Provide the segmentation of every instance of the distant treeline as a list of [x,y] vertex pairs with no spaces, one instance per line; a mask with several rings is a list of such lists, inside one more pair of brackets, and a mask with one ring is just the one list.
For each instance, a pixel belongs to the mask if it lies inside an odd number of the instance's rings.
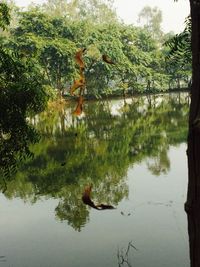
[[[17,61],[22,64],[31,66],[33,72],[39,73],[39,78],[45,88],[47,94],[51,97],[58,95],[69,95],[69,89],[73,83],[79,76],[79,69],[74,58],[76,52],[81,48],[87,48],[84,55],[86,84],[86,89],[85,94],[89,97],[97,97],[112,95],[120,95],[166,91],[175,89],[188,88],[191,78],[191,64],[177,58],[171,52],[173,43],[168,41],[173,37],[172,33],[164,34],[161,30],[162,15],[160,10],[156,8],[145,7],[139,15],[139,19],[144,22],[141,26],[127,25],[122,22],[117,16],[111,1],[94,1],[90,0],[86,1],[81,0],[77,1],[50,0],[42,5],[31,5],[24,11],[9,2],[11,20],[10,25],[6,30],[0,33],[1,49],[6,50],[10,55],[15,63]],[[107,64],[102,59],[102,55],[107,55],[115,64]],[[145,18],[151,18],[145,25]],[[13,77],[9,75],[9,80]]]

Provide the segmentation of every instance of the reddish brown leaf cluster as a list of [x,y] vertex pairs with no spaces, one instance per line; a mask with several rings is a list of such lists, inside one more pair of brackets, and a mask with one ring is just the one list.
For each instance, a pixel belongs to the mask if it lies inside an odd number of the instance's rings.
[[85,85],[85,77],[82,75],[80,75],[80,78],[75,80],[74,83],[70,89],[70,94],[73,95],[74,95],[74,92],[79,88]]
[[74,110],[73,114],[79,116],[82,114],[83,108],[83,97],[82,95],[84,91],[85,83],[86,83],[84,74],[85,64],[83,60],[83,55],[86,50],[86,48],[83,48],[76,52],[75,56],[75,60],[78,65],[80,69],[80,77],[74,81],[74,82],[70,89],[70,95],[74,96],[75,95],[74,93],[77,89],[81,89],[79,91],[79,96],[77,101],[77,105],[75,111]]
[[73,114],[79,116],[82,114],[83,108],[83,96],[80,95],[78,99],[78,101],[75,111],[74,110]]
[[92,201],[90,196],[91,194],[92,186],[90,185],[91,186],[86,186],[83,193],[82,198],[83,203],[90,206],[91,207],[98,210],[112,209],[116,209],[113,206],[105,204],[101,204],[95,205],[93,201]]
[[[75,110],[73,113],[75,115],[79,116],[82,114],[83,108],[83,99],[84,89],[86,84],[85,75],[84,77],[85,64],[83,58],[83,56],[86,50],[86,48],[81,48],[83,49],[78,50],[75,55],[75,60],[80,70],[80,77],[74,81],[74,82],[70,89],[70,95],[74,96],[77,89],[81,89],[79,91],[76,109]],[[107,63],[110,64],[115,64],[106,54],[102,55],[102,60]]]
[[86,50],[86,48],[82,48],[84,49],[80,49],[80,50],[76,52],[75,56],[75,60],[76,62],[79,66],[82,72],[84,70],[85,66],[85,64],[82,57],[83,57],[83,55]]

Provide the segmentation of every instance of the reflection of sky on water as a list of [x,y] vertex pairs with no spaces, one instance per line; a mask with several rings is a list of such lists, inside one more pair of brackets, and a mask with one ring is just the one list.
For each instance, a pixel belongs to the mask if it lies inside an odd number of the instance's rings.
[[[129,168],[127,176],[127,182],[129,186],[129,199],[121,201],[116,210],[99,212],[95,210],[91,210],[89,223],[79,232],[74,231],[67,223],[55,220],[54,210],[58,203],[58,200],[42,200],[33,205],[25,204],[19,199],[8,200],[1,196],[0,245],[0,254],[5,256],[6,262],[2,262],[0,266],[29,267],[80,267],[93,266],[98,267],[107,266],[111,267],[118,266],[117,257],[117,251],[122,248],[126,248],[130,240],[138,250],[131,249],[129,253],[129,259],[132,266],[141,267],[189,267],[189,253],[186,216],[183,209],[184,202],[186,198],[187,176],[186,149],[186,145],[183,144],[177,147],[171,147],[169,151],[169,156],[171,163],[170,171],[166,174],[161,174],[161,176],[153,176],[147,168],[145,160],[141,163]],[[129,212],[131,216],[127,216]]]
[[[120,99],[121,100],[113,100],[111,103],[111,105],[110,112],[112,116],[121,116],[123,115],[122,110],[124,106],[124,100]],[[133,99],[129,98],[127,99],[126,100],[126,104],[131,104],[133,101]]]

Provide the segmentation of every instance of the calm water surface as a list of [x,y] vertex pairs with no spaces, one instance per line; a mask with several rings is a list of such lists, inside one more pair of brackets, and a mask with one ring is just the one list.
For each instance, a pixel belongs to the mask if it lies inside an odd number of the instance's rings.
[[[121,266],[144,267],[189,267],[189,251],[187,225],[187,218],[183,208],[186,197],[187,183],[186,143],[187,127],[188,101],[187,94],[177,95],[178,94],[128,99],[125,103],[120,100],[85,103],[85,110],[81,118],[76,118],[71,115],[75,105],[53,107],[39,116],[29,119],[42,135],[40,142],[32,147],[35,157],[26,161],[20,168],[18,173],[6,182],[7,189],[0,197],[0,209],[1,213],[0,228],[0,266],[12,267],[84,267]],[[104,203],[112,205],[117,209],[99,211],[91,208],[82,203],[81,197],[85,186],[93,184],[92,198],[95,203]]]

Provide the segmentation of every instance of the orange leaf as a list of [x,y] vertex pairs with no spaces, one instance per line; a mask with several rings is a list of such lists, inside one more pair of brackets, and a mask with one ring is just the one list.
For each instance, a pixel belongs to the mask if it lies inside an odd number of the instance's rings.
[[79,79],[75,80],[74,83],[70,89],[70,94],[73,95],[74,95],[74,91],[80,87],[85,85],[85,78],[82,74]]
[[89,206],[98,210],[112,209],[116,209],[114,207],[110,205],[104,204],[95,205],[93,201],[92,201],[90,196],[91,194],[92,186],[90,185],[91,186],[87,186],[84,191],[82,195],[82,200],[84,204],[89,205]]
[[80,50],[76,52],[75,57],[76,62],[82,70],[83,69],[85,68],[85,63],[84,63],[82,58],[84,51],[85,53],[86,48],[82,49],[80,49]]
[[83,98],[84,97],[80,96],[79,95],[78,102],[77,106],[74,112],[73,113],[73,114],[78,116],[82,114],[83,108]]

